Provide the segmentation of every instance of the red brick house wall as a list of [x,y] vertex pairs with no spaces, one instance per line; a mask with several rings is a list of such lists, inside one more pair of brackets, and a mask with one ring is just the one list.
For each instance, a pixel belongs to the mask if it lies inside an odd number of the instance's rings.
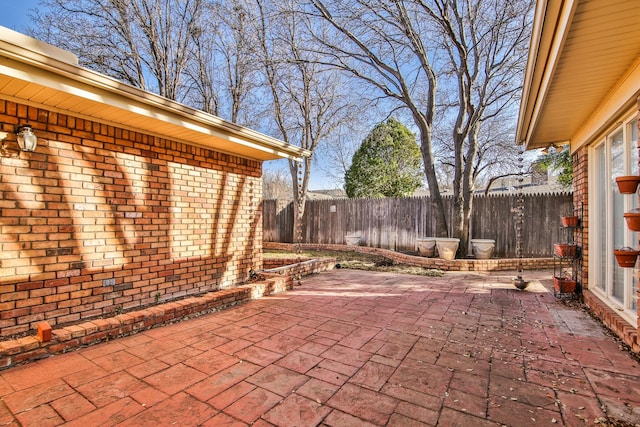
[[0,131],[12,133],[16,125],[30,123],[38,137],[38,147],[35,153],[4,152],[0,154],[0,337],[35,329],[37,322],[45,320],[54,325],[107,315],[132,308],[234,285],[245,280],[251,269],[262,269],[261,162],[201,148],[0,99]]
[[580,218],[581,226],[577,232],[582,234],[578,238],[582,245],[582,284],[583,288],[588,288],[588,273],[589,253],[588,248],[589,244],[588,233],[589,218],[588,187],[588,147],[582,147],[573,154],[573,170],[574,174],[573,179],[573,198],[575,211]]

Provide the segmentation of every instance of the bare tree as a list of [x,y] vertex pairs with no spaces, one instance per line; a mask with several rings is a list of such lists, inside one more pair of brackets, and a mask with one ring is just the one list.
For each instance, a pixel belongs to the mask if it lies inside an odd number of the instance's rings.
[[[483,121],[478,136],[478,150],[473,168],[473,190],[486,186],[488,182],[502,177],[513,176],[519,173],[519,148],[513,143],[515,136],[512,114],[503,114]],[[434,126],[435,154],[438,160],[438,173],[440,186],[452,192],[453,186],[455,165],[451,154],[454,150],[450,131],[453,127],[453,121],[441,124],[437,122]]]
[[226,79],[228,86],[227,94],[230,98],[230,120],[237,123],[246,100],[249,93],[258,86],[258,80],[256,75],[259,65],[256,59],[256,55],[252,50],[257,40],[251,31],[251,27],[256,27],[246,22],[251,18],[248,12],[248,7],[243,0],[228,1],[222,1],[227,6],[220,11],[219,16],[220,21],[224,23],[228,30],[219,39],[219,47],[220,55],[224,60]]
[[[255,30],[258,35],[261,58],[267,89],[271,96],[270,112],[277,127],[277,133],[287,143],[297,145],[308,150],[313,154],[322,140],[326,138],[348,119],[353,99],[348,98],[342,75],[333,68],[323,65],[308,45],[309,39],[308,32],[309,24],[305,15],[296,13],[296,1],[271,3],[267,0],[255,0],[259,16],[259,24]],[[300,161],[288,160],[293,190],[294,212],[294,236],[304,212],[312,166],[312,158],[308,157]]]
[[415,0],[416,7],[425,12],[443,33],[443,45],[448,58],[445,76],[443,83],[457,89],[450,92],[454,94],[451,104],[453,120],[451,135],[453,157],[453,217],[451,227],[452,234],[461,238],[461,248],[467,248],[469,228],[475,182],[485,162],[489,163],[493,157],[491,153],[492,144],[480,136],[480,130],[490,131],[489,124],[505,111],[513,111],[521,89],[522,77],[526,60],[533,2],[529,0]]
[[192,39],[189,60],[185,70],[185,100],[191,105],[208,113],[221,116],[221,107],[219,77],[221,73],[217,70],[221,67],[217,54],[217,44],[218,34],[223,31],[220,24],[215,18],[217,14],[216,5],[212,3],[207,3],[204,8],[204,12],[198,21],[191,35]]
[[432,43],[428,38],[430,34],[421,26],[426,25],[422,15],[415,10],[408,10],[403,1],[370,0],[338,1],[309,0],[318,16],[331,24],[336,33],[316,32],[317,39],[322,42],[325,48],[322,53],[328,62],[376,88],[382,96],[408,109],[418,130],[427,184],[430,190],[437,236],[447,236],[447,225],[444,206],[437,178],[433,145],[432,130],[436,104],[437,72],[431,60],[437,52],[427,50]]
[[355,131],[355,129],[341,128],[322,146],[318,149],[321,151],[323,156],[323,163],[318,165],[318,169],[322,170],[326,176],[330,177],[333,185],[341,187],[344,185],[344,181],[345,175],[351,163],[353,156],[364,137],[364,132],[360,130]]
[[[186,64],[192,34],[195,28],[197,17],[201,15],[204,0],[44,0],[46,13],[35,16],[35,24],[28,30],[32,35],[77,54],[82,64],[144,89],[153,91],[170,99],[179,100],[182,93],[181,82]],[[154,78],[152,83],[147,81],[148,77]]]
[[274,170],[265,170],[263,173],[263,198],[266,200],[281,200],[283,201],[291,199],[292,193],[291,181],[286,171],[279,169]]
[[249,21],[256,18],[252,10],[252,0],[209,0],[203,8],[205,12],[198,20],[198,26],[192,33],[191,54],[185,71],[188,83],[188,98],[192,104],[206,111],[220,116],[235,123],[247,125],[256,123],[251,118],[256,109],[252,107],[257,104],[252,98],[260,85],[259,66],[254,49],[256,40],[252,30],[256,24]]
[[[359,93],[358,102],[352,106],[353,111],[350,115],[357,118],[341,125],[330,137],[324,140],[322,145],[317,148],[322,160],[316,162],[315,166],[330,178],[330,183],[336,188],[344,188],[345,175],[351,164],[353,156],[368,133],[380,121],[380,117],[385,117],[385,112],[378,109],[374,103],[369,101],[364,93]],[[357,80],[350,83],[357,84]]]
[[[325,48],[323,52],[328,62],[360,79],[378,90],[382,96],[409,110],[418,129],[426,177],[434,210],[437,236],[450,235],[461,238],[461,250],[467,247],[468,225],[474,181],[480,170],[478,161],[481,124],[510,106],[519,92],[530,19],[531,0],[310,0],[315,15],[332,25],[334,33],[320,32],[315,33]],[[455,214],[450,228],[447,223],[440,190],[433,131],[434,121],[439,116],[448,119],[452,126],[448,157],[452,159],[452,185],[454,194]]]

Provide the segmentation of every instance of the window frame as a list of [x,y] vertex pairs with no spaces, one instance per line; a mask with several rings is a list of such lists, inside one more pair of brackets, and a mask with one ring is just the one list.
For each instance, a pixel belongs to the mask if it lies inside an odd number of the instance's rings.
[[[614,232],[616,227],[624,227],[623,236],[623,245],[638,248],[638,233],[629,230],[623,217],[614,219],[614,192],[618,191],[615,185],[614,175],[612,159],[612,143],[619,132],[622,132],[624,170],[623,175],[638,174],[638,164],[633,165],[633,149],[637,149],[637,141],[633,141],[633,126],[636,126],[635,138],[638,138],[637,128],[638,122],[637,111],[632,111],[589,147],[589,178],[588,187],[589,201],[604,201],[605,209],[597,209],[595,204],[589,208],[589,263],[588,268],[589,290],[599,297],[602,301],[617,312],[634,327],[637,325],[638,317],[637,299],[638,269],[624,268],[619,267],[613,254],[614,246]],[[597,182],[599,158],[599,149],[604,146],[606,172],[602,175],[605,179],[604,194],[600,194],[602,182]],[[614,270],[623,275],[623,290],[622,301],[614,295]],[[623,195],[622,206],[624,213],[638,206],[638,194],[631,196]],[[602,232],[600,228],[604,215],[606,231]],[[604,286],[598,286],[603,273],[605,278]]]

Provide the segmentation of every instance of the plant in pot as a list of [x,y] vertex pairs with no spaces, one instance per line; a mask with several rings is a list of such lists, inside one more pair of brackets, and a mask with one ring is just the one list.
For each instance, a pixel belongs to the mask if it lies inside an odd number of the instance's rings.
[[574,293],[576,288],[576,281],[569,277],[565,275],[558,276],[553,277],[554,288],[557,293]]
[[555,243],[554,246],[554,251],[557,256],[565,258],[570,258],[575,256],[577,248],[577,245],[572,243]]
[[640,253],[640,251],[634,249],[629,247],[622,247],[622,248],[614,250],[614,254],[618,263],[620,267],[625,268],[634,268],[636,264],[637,258]]
[[627,227],[632,231],[640,231],[640,208],[635,208],[628,212],[624,213],[625,221],[626,219]]
[[636,193],[638,185],[640,182],[640,176],[631,175],[633,176],[619,176],[615,178],[619,189],[620,193],[625,194],[632,194]]
[[579,222],[579,218],[576,216],[562,216],[561,219],[562,226],[566,228],[567,227],[577,227],[577,226]]

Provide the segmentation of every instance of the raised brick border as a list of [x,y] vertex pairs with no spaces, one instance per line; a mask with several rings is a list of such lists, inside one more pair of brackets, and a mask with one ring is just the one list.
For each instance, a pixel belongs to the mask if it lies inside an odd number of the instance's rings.
[[[191,316],[219,310],[265,296],[280,293],[293,287],[296,276],[320,272],[332,269],[335,264],[335,258],[305,260],[298,264],[281,266],[272,271],[262,271],[265,280],[192,297],[114,316],[109,318],[101,318],[53,330],[50,341],[43,340],[43,334],[4,341],[0,341],[0,370],[19,364],[70,351],[79,347],[94,344],[112,339],[137,333],[156,326]],[[39,324],[39,332],[47,329],[46,321]]]
[[[263,249],[294,251],[299,247],[303,250],[334,251],[352,251],[383,256],[399,263],[446,271],[504,271],[517,270],[519,261],[517,258],[507,258],[483,260],[467,259],[446,260],[438,258],[429,258],[409,255],[385,249],[360,246],[329,244],[294,244],[271,242],[263,242]],[[521,261],[523,270],[537,270],[553,268],[553,258],[523,258]]]
[[251,297],[252,291],[252,286],[240,286],[235,288],[213,292],[201,296],[189,298],[119,315],[109,318],[98,319],[53,330],[51,342],[44,342],[34,335],[14,340],[0,342],[0,369],[9,367],[55,354],[69,351],[81,346],[93,344],[111,339],[136,333],[151,328],[155,326],[188,316],[218,310],[248,301]]
[[583,290],[584,301],[588,305],[607,328],[608,328],[635,352],[640,354],[640,343],[638,337],[638,331],[617,313],[603,302],[593,293],[588,290]]
[[297,258],[265,258],[263,261],[263,269],[268,270],[282,267],[284,266],[296,264],[309,260],[311,258],[303,257]]
[[289,258],[285,259],[271,259],[265,260],[264,265],[271,267],[262,271],[266,273],[282,275],[287,275],[295,278],[296,277],[303,276],[333,269],[336,263],[336,258],[330,258],[312,259],[306,258]]

